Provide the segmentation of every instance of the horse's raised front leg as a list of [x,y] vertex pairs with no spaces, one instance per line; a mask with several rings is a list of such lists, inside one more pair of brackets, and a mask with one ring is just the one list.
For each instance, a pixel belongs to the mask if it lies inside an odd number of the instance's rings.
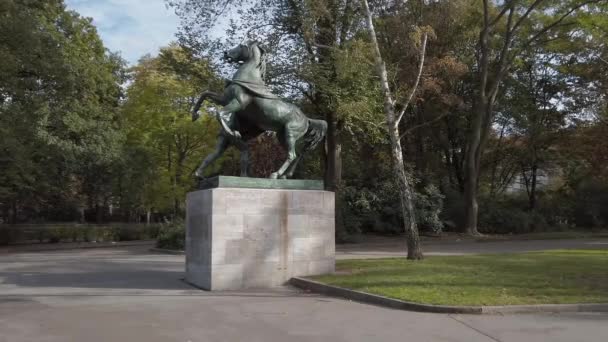
[[204,179],[204,171],[207,167],[221,156],[228,147],[230,143],[228,138],[222,134],[220,134],[217,141],[215,150],[205,158],[199,167],[195,172],[195,176],[200,179]]
[[223,94],[218,93],[210,91],[204,91],[199,98],[193,107],[191,111],[192,119],[193,122],[197,120],[200,116],[199,110],[205,100],[208,99],[215,103],[223,106],[227,104]]
[[225,132],[229,135],[237,139],[241,139],[241,135],[239,131],[231,128],[235,126],[234,122],[235,120],[235,113],[243,109],[241,104],[237,99],[233,99],[218,112],[217,118]]

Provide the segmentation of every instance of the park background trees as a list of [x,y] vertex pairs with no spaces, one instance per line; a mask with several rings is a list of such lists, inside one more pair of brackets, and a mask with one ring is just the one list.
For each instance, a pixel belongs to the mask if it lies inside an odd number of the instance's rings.
[[[175,43],[165,47],[157,57],[145,56],[131,67],[104,47],[90,20],[66,9],[61,0],[51,1],[4,1],[0,7],[0,76],[0,208],[3,223],[62,221],[99,222],[117,220],[135,222],[167,220],[182,216],[184,194],[196,187],[191,173],[213,146],[218,127],[208,116],[193,124],[187,112],[199,92],[205,89],[220,90],[231,69],[219,62],[219,51],[247,39],[261,39],[270,53],[268,81],[275,92],[301,106],[308,115],[328,120],[329,134],[324,151],[310,156],[296,175],[300,178],[324,178],[328,189],[336,191],[338,240],[352,240],[362,233],[400,234],[411,217],[422,234],[436,234],[444,230],[469,233],[517,233],[560,229],[601,227],[607,225],[608,149],[605,142],[608,124],[607,94],[608,84],[608,5],[606,1],[481,1],[477,0],[423,1],[367,0],[379,52],[386,70],[385,86],[378,80],[374,46],[361,0],[285,1],[242,1],[174,0],[167,2],[183,20]],[[281,153],[273,137],[265,136],[252,143],[255,175],[264,176],[277,164],[270,154]],[[404,213],[394,167],[396,142],[402,146],[403,170],[412,190],[413,210]],[[396,99],[411,100],[391,103],[400,120],[395,120],[398,139],[391,140],[385,114],[385,90]],[[235,174],[239,161],[234,151],[223,157],[209,173]],[[421,56],[423,35],[430,37]]]

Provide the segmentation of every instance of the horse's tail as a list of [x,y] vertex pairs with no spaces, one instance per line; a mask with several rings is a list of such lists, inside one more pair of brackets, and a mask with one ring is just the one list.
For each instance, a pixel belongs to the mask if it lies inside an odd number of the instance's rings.
[[305,153],[317,147],[318,144],[325,138],[327,131],[327,122],[323,120],[313,119],[308,119],[309,123],[308,129],[304,137],[304,153]]

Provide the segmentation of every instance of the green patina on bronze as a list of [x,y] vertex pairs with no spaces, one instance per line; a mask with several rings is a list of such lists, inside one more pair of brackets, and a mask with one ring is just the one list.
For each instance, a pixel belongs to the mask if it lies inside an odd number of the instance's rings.
[[222,176],[215,176],[217,177],[208,178],[200,181],[199,189],[228,188],[244,188],[267,189],[305,190],[324,190],[324,184],[322,180],[307,180],[285,179],[252,178],[248,177]]
[[[228,81],[222,94],[207,91],[203,92],[192,110],[192,117],[193,121],[199,118],[199,111],[205,100],[209,100],[224,107],[215,114],[222,128],[219,135],[215,151],[205,158],[195,173],[196,178],[204,179],[204,170],[225,152],[229,146],[234,146],[240,150],[241,156],[241,177],[248,177],[249,161],[249,150],[246,142],[267,131],[275,132],[278,140],[287,152],[287,158],[278,170],[271,174],[269,178],[278,179],[292,178],[297,165],[306,153],[315,148],[325,137],[327,129],[327,123],[323,120],[310,119],[295,105],[282,100],[271,92],[265,84],[266,52],[257,42],[250,42],[238,46],[224,53],[224,59],[229,62],[240,63],[238,69],[232,79]],[[296,150],[296,146],[299,141],[303,141],[300,149]]]

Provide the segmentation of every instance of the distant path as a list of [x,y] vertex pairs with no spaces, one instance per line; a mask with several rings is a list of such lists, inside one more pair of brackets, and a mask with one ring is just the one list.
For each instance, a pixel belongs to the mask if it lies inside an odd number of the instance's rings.
[[[608,238],[592,238],[588,239],[519,240],[476,241],[472,240],[455,240],[439,241],[427,240],[423,241],[423,254],[428,255],[454,255],[500,253],[514,253],[558,249],[608,249]],[[399,257],[407,255],[404,237],[374,237],[361,243],[337,245],[336,250],[338,259],[378,258],[391,257]]]
[[[126,247],[21,253],[0,255],[0,342],[44,341],[49,342],[81,341],[94,342],[117,341],[149,342],[188,341],[305,342],[309,341],[356,342],[381,341],[385,342],[400,341],[516,342],[541,341],[564,342],[577,341],[604,342],[608,333],[608,314],[576,314],[508,316],[477,316],[430,314],[400,311],[304,293],[286,287],[269,290],[256,290],[232,292],[207,292],[192,288],[183,282],[184,256],[149,253],[147,246]],[[476,242],[476,246],[489,245]]]

